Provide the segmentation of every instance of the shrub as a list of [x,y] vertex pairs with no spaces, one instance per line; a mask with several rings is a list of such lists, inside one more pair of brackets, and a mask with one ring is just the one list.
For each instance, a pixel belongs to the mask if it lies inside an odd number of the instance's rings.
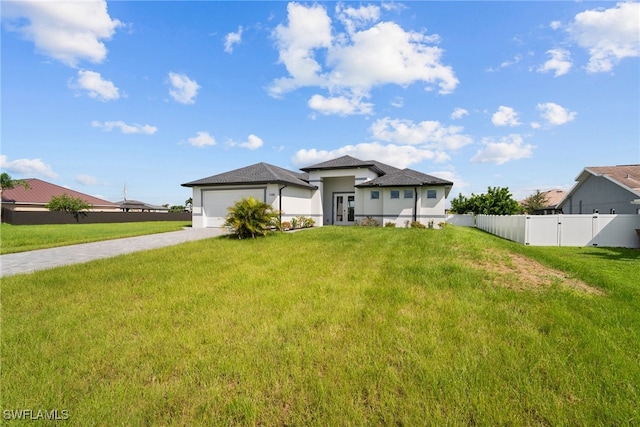
[[368,216],[361,220],[359,225],[363,226],[372,227],[376,227],[380,226],[380,224],[377,220],[370,216]]
[[289,222],[287,221],[285,221],[281,223],[281,230],[286,231],[292,229],[292,224]]
[[422,229],[426,228],[426,226],[418,221],[412,221],[410,225],[411,228],[418,228]]
[[396,226],[395,222],[389,221],[390,222],[386,222],[384,226],[387,228],[395,228]]
[[244,198],[234,204],[234,206],[228,208],[228,214],[224,226],[231,228],[232,232],[240,239],[252,237],[253,238],[269,234],[272,228],[277,226],[278,214],[273,211],[271,205],[257,200],[251,196],[247,199]]

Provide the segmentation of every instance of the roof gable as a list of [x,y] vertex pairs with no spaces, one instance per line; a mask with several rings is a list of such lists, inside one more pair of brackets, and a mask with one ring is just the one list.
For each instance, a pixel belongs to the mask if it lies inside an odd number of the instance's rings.
[[452,185],[454,183],[407,168],[402,170],[397,170],[361,184],[357,185],[357,187],[372,187],[377,186],[381,187],[400,186],[413,186],[436,185]]
[[584,174],[590,174],[596,176],[603,176],[616,183],[624,188],[632,191],[639,195],[640,195],[640,164],[635,165],[623,165],[615,166],[593,167],[586,167],[576,180],[583,181],[589,177]]
[[280,183],[293,185],[308,188],[316,188],[304,180],[308,177],[305,174],[293,172],[279,167],[262,162],[256,164],[219,174],[182,184],[182,186],[189,187],[211,185],[211,186],[222,185],[255,184]]
[[81,199],[93,206],[102,206],[117,207],[117,205],[111,202],[60,186],[34,178],[21,180],[29,184],[28,190],[19,185],[12,189],[2,189],[2,202],[4,203],[44,205],[50,202],[52,197],[66,194],[72,197]]

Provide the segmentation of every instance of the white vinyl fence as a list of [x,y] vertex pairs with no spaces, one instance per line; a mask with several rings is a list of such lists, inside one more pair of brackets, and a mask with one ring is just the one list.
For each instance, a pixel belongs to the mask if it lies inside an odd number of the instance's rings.
[[640,248],[640,237],[636,230],[640,230],[640,215],[618,214],[609,215],[590,214],[586,215],[526,215],[504,216],[480,215],[476,216],[476,227],[500,237],[527,245],[538,246],[590,246]]

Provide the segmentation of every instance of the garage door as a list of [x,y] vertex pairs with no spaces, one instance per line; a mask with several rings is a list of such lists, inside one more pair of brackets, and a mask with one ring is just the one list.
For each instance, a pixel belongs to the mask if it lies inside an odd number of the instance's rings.
[[252,196],[257,200],[264,201],[265,197],[266,188],[254,188],[250,189],[218,190],[207,190],[203,191],[203,203],[204,227],[220,227],[224,225],[226,215],[228,214],[227,208],[232,206],[236,202],[244,198],[248,198]]

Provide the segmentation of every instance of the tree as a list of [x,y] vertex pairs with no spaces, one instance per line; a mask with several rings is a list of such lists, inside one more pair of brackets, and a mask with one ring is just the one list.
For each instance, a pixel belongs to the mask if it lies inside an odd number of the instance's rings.
[[225,219],[225,226],[230,227],[235,235],[240,239],[247,238],[253,238],[268,235],[277,224],[278,215],[269,204],[259,201],[251,196],[247,199],[244,198],[228,208],[228,214]]
[[193,201],[192,197],[191,197],[186,200],[185,201],[185,207],[187,211],[192,212],[193,205]]
[[173,205],[171,206],[170,206],[168,211],[171,212],[185,212],[185,207],[180,205]]
[[521,206],[525,213],[532,214],[536,211],[544,209],[548,204],[548,195],[539,191],[541,190],[536,190],[536,192],[527,197],[521,204]]
[[468,213],[490,215],[512,215],[519,212],[519,206],[516,200],[512,196],[508,189],[509,188],[489,187],[486,194],[477,195],[472,193],[471,197],[467,198],[461,194],[457,198],[452,200],[451,212],[461,214]]
[[0,191],[6,189],[11,189],[15,188],[15,186],[19,185],[24,187],[25,189],[29,189],[30,187],[28,182],[23,180],[16,180],[12,179],[10,175],[5,172],[0,174]]
[[59,196],[53,196],[49,202],[44,206],[52,211],[60,211],[72,213],[77,222],[79,222],[79,217],[83,212],[92,208],[92,205],[80,198],[71,197],[65,193]]

